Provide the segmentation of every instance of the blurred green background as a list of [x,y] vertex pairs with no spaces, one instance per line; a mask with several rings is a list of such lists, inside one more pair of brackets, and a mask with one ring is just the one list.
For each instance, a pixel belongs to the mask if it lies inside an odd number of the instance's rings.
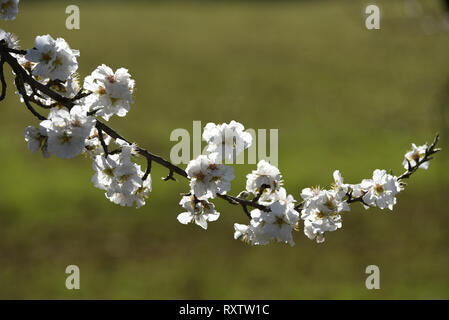
[[[440,26],[441,10],[439,1],[425,1],[424,14],[404,14],[403,1],[376,0],[382,11],[381,31],[367,31],[364,26],[366,1],[294,1],[110,2],[78,1],[81,11],[81,30],[65,30],[65,7],[75,1],[56,1],[20,1],[20,14],[15,22],[2,22],[0,27],[18,35],[23,48],[33,47],[35,35],[48,34],[67,39],[71,46],[81,51],[79,72],[84,77],[103,62],[114,68],[127,67],[136,81],[135,103],[126,118],[113,118],[111,125],[127,137],[154,152],[167,158],[174,143],[169,141],[170,132],[177,127],[192,130],[192,120],[226,122],[235,119],[249,128],[279,128],[279,167],[284,176],[287,190],[298,199],[301,188],[316,185],[328,186],[334,169],[340,169],[347,182],[355,183],[370,176],[373,169],[386,168],[400,174],[403,155],[413,141],[420,144],[431,140],[438,130],[445,148],[449,137],[447,131],[449,100],[449,34]],[[7,99],[0,104],[0,166],[2,171],[0,189],[0,298],[17,298],[256,299],[332,299],[449,298],[449,243],[448,222],[449,160],[445,151],[438,155],[427,171],[420,171],[414,176],[393,212],[373,209],[366,211],[356,204],[344,218],[343,228],[327,235],[326,244],[318,245],[300,233],[295,234],[296,246],[277,245],[250,247],[233,240],[233,222],[248,222],[241,209],[219,200],[215,202],[222,214],[219,221],[211,224],[207,232],[194,225],[185,226],[177,223],[179,193],[188,190],[187,181],[162,182],[166,169],[154,165],[152,197],[143,209],[123,208],[112,204],[89,182],[93,173],[90,161],[83,157],[68,161],[53,157],[48,160],[28,151],[23,136],[24,127],[38,123],[18,100],[10,84]],[[72,263],[81,268],[81,291],[70,291],[65,288],[65,267]],[[373,263],[381,269],[381,290],[367,290],[365,268]],[[245,177],[256,165],[238,165],[232,194],[244,189]]]

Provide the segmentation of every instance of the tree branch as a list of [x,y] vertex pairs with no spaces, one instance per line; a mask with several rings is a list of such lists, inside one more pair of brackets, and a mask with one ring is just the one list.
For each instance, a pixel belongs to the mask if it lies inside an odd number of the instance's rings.
[[[12,68],[16,76],[16,85],[27,107],[33,115],[41,121],[47,119],[40,114],[31,106],[30,101],[35,101],[26,94],[25,84],[28,84],[35,92],[39,91],[69,110],[75,106],[77,100],[90,94],[81,91],[72,99],[67,98],[62,96],[50,88],[50,87],[39,82],[30,75],[18,62],[10,53],[21,54],[26,54],[27,51],[10,49],[6,46],[6,42],[2,40],[0,43],[1,68],[5,62]],[[175,173],[189,180],[190,180],[185,170],[175,165],[161,157],[148,151],[140,147],[136,148],[137,153],[146,158],[148,163],[147,172],[145,173],[144,180],[148,177],[152,161],[168,169],[170,173],[163,180],[177,180],[173,177]],[[255,201],[250,201],[228,195],[217,194],[218,197],[227,201],[233,204],[240,204],[244,210],[246,214],[250,217],[247,207],[253,207],[267,212],[271,210],[266,206],[260,204]],[[108,154],[107,147],[102,137],[103,132],[115,140],[120,139],[132,144],[126,139],[113,129],[101,121],[96,118],[96,127],[98,131],[101,144],[106,154]]]

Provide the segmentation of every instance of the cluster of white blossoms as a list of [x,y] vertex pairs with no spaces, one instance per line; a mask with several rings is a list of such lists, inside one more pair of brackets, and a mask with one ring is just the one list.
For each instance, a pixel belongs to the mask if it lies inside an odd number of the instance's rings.
[[301,219],[304,220],[304,232],[307,237],[311,239],[315,239],[319,243],[324,242],[324,233],[330,231],[335,231],[342,226],[342,219],[341,214],[346,211],[350,210],[349,205],[344,199],[346,196],[349,188],[348,185],[343,184],[343,180],[339,171],[337,169],[333,174],[335,182],[332,189],[328,190],[322,190],[318,187],[314,188],[306,188],[302,190],[301,195],[304,201],[303,208],[301,212]]
[[105,191],[105,196],[112,202],[124,206],[131,206],[135,205],[139,208],[145,205],[145,200],[149,198],[149,194],[151,191],[151,175],[144,177],[145,173],[142,171],[140,166],[132,161],[131,156],[136,155],[135,146],[117,138],[116,143],[121,148],[121,152],[117,154],[101,154],[94,157],[93,167],[96,172],[92,179],[94,186]]
[[182,223],[189,222],[195,222],[206,230],[208,224],[203,221],[215,221],[218,216],[213,214],[214,206],[207,200],[216,198],[219,195],[225,195],[231,188],[231,182],[234,178],[234,171],[233,167],[221,163],[226,159],[231,160],[245,149],[251,147],[252,138],[250,134],[244,131],[244,126],[233,120],[229,124],[225,123],[217,125],[213,123],[208,123],[205,127],[203,133],[203,138],[208,144],[206,149],[210,154],[198,156],[196,159],[190,161],[186,169],[187,175],[190,181],[190,194],[194,199],[194,205],[190,206],[190,209],[186,208],[187,199],[181,200],[180,205],[189,210],[192,215],[192,219],[187,219],[188,215],[182,212],[177,219]]
[[[50,110],[45,120],[41,121],[38,127],[28,126],[25,130],[25,140],[32,153],[41,150],[45,158],[54,155],[63,159],[71,159],[83,153],[91,157],[96,172],[92,180],[95,186],[106,191],[105,195],[111,202],[124,206],[143,206],[151,191],[151,175],[143,172],[139,166],[130,159],[135,155],[135,146],[119,139],[114,142],[118,148],[113,154],[108,154],[106,150],[112,141],[112,137],[96,129],[97,115],[107,120],[113,115],[124,116],[129,111],[134,87],[134,82],[126,69],[120,68],[115,72],[105,65],[101,65],[89,76],[85,78],[83,87],[80,86],[79,76],[77,75],[79,51],[71,49],[65,40],[61,38],[53,39],[50,35],[36,36],[34,48],[27,50],[24,55],[12,53],[22,67],[37,81],[69,101],[74,102],[72,107],[62,106],[51,97],[25,82],[24,86],[26,97],[22,91],[18,93],[22,102],[30,101]],[[10,34],[0,29],[0,40],[5,40],[8,48],[19,50],[18,40]]]
[[86,102],[96,114],[103,117],[107,122],[112,115],[117,115],[120,117],[124,117],[130,109],[130,105],[133,103],[132,93],[133,94],[135,82],[131,78],[126,68],[120,68],[115,72],[109,67],[103,64],[93,71],[91,75],[85,78],[84,83],[84,89],[93,93],[86,98]]
[[190,179],[190,185],[192,193],[200,200],[205,200],[211,198],[215,198],[217,194],[225,194],[230,190],[231,186],[230,182],[234,179],[234,172],[233,168],[216,162],[216,157],[213,155],[201,155],[197,158],[189,162],[186,171]]
[[45,79],[65,81],[74,73],[76,72],[78,68],[77,57],[79,57],[79,51],[71,49],[65,40],[61,38],[53,39],[50,35],[36,36],[34,48],[28,50],[25,59],[36,64],[32,71],[33,75]]
[[372,179],[365,179],[359,184],[344,184],[342,176],[338,170],[334,171],[334,184],[330,190],[321,190],[320,187],[303,189],[301,195],[304,201],[300,219],[304,220],[304,233],[310,239],[315,239],[319,243],[324,242],[325,238],[324,233],[334,231],[342,227],[342,216],[344,212],[350,211],[350,201],[356,199],[361,202],[366,209],[373,207],[377,207],[381,209],[389,208],[391,211],[396,203],[396,196],[402,189],[397,177],[387,173],[385,170],[374,170]]
[[[234,238],[239,239],[251,245],[265,245],[275,241],[283,243],[287,243],[293,246],[294,244],[292,233],[292,231],[296,229],[299,218],[299,214],[294,208],[294,203],[287,204],[278,200],[273,201],[267,205],[270,211],[266,212],[259,209],[255,209],[251,211],[251,220],[249,225],[238,224],[234,224]],[[275,199],[277,195],[273,194],[273,199]]]
[[[71,49],[66,41],[61,38],[53,39],[50,35],[36,36],[34,48],[27,50],[27,55],[18,57],[19,64],[34,76],[36,80],[47,86],[65,98],[74,99],[83,89],[86,94],[76,102],[88,108],[88,113],[100,116],[107,121],[114,115],[124,117],[128,112],[133,101],[133,95],[135,83],[126,68],[119,68],[115,72],[109,67],[104,64],[98,67],[88,76],[84,80],[82,88],[77,75],[79,51]],[[33,100],[43,106],[51,107],[54,105],[54,100],[38,90],[32,88],[25,83],[25,90],[28,97],[37,92]],[[4,39],[10,49],[18,49],[18,40],[10,34],[0,29],[0,40]]]
[[40,148],[45,156],[54,155],[63,159],[68,159],[73,158],[83,152],[85,148],[85,142],[93,128],[95,124],[95,119],[87,114],[87,108],[76,104],[70,111],[65,108],[60,108],[56,107],[51,109],[48,116],[48,119],[41,122],[39,129],[31,126],[27,127],[25,131],[25,140],[27,141],[29,149],[34,152]]
[[278,168],[270,164],[264,160],[260,160],[257,166],[257,170],[252,171],[252,173],[247,175],[246,189],[246,193],[251,194],[255,197],[253,201],[257,199],[256,203],[263,206],[268,207],[268,212],[260,209],[255,209],[250,212],[251,219],[249,225],[234,224],[234,238],[239,239],[251,245],[265,245],[274,241],[294,245],[292,233],[297,227],[299,218],[299,214],[295,208],[296,201],[292,196],[288,194],[285,188],[281,187],[283,183],[281,174]]
[[[252,245],[264,245],[274,241],[286,243],[293,245],[292,232],[299,230],[299,209],[301,213],[300,218],[304,223],[303,230],[305,235],[310,239],[320,243],[325,242],[325,233],[335,231],[342,227],[342,218],[344,213],[350,211],[350,204],[354,202],[361,202],[366,209],[373,207],[392,210],[396,202],[396,195],[402,191],[403,187],[398,178],[384,170],[375,169],[371,179],[364,179],[360,184],[345,184],[339,170],[333,172],[334,183],[330,189],[323,189],[319,187],[302,189],[301,196],[303,200],[297,207],[294,198],[286,192],[282,185],[281,174],[277,168],[262,160],[258,164],[258,169],[247,175],[246,193],[252,193],[259,204],[266,206],[270,210],[253,209],[250,214],[250,225],[234,224],[234,237]],[[417,147],[414,143],[411,150],[405,154],[404,167],[408,170],[413,167],[428,169],[428,161],[424,160],[429,149],[428,144]]]
[[252,137],[250,133],[244,131],[244,126],[236,121],[232,120],[229,124],[225,123],[217,125],[214,123],[209,123],[205,126],[202,137],[204,141],[208,144],[207,151],[216,155],[216,161],[222,161],[233,162],[237,156],[252,144]]
[[18,13],[18,8],[19,0],[0,0],[0,17],[5,20],[14,20],[16,17]]
[[[92,160],[95,173],[91,180],[94,186],[104,191],[107,199],[118,205],[142,207],[152,191],[151,164],[153,160],[170,169],[169,178],[175,172],[190,179],[190,192],[184,195],[179,203],[185,211],[176,216],[181,224],[195,224],[204,229],[208,229],[208,223],[218,220],[220,214],[210,200],[220,198],[241,206],[250,220],[248,224],[234,223],[234,238],[252,245],[265,245],[276,242],[294,245],[293,232],[301,230],[300,221],[304,222],[303,231],[307,237],[319,243],[325,242],[325,234],[341,228],[344,213],[350,211],[350,203],[361,202],[365,208],[394,209],[397,194],[401,192],[403,187],[402,179],[407,178],[419,168],[428,169],[430,156],[440,150],[435,148],[438,138],[429,146],[412,144],[412,149],[406,153],[403,163],[406,172],[398,177],[384,170],[375,169],[371,179],[364,179],[360,184],[345,184],[339,170],[333,172],[334,183],[330,189],[306,188],[301,191],[302,202],[298,204],[283,186],[282,176],[278,168],[264,160],[259,161],[257,168],[247,175],[246,188],[236,198],[228,195],[234,175],[234,168],[223,163],[233,162],[239,154],[252,145],[252,137],[241,124],[235,121],[219,124],[209,123],[205,126],[202,137],[207,144],[207,152],[190,161],[185,171],[150,153],[122,139],[120,135],[96,118],[101,117],[107,121],[114,115],[122,117],[127,114],[132,103],[135,83],[126,69],[120,68],[115,71],[105,65],[100,66],[84,79],[82,88],[77,74],[79,51],[71,49],[63,38],[53,39],[50,35],[36,36],[34,49],[19,51],[19,42],[15,36],[0,29],[2,57],[8,54],[13,58],[5,60],[17,74],[16,85],[20,97],[30,111],[41,120],[39,127],[29,126],[25,129],[25,140],[32,153],[41,150],[44,157],[55,156],[68,160],[82,154]],[[0,17],[6,20],[14,19],[17,13],[18,0],[0,0]],[[132,160],[139,155],[146,157],[148,166],[145,172]],[[31,103],[49,110],[47,118],[36,112]],[[2,92],[6,86],[2,77]],[[19,71],[18,65],[24,69]]]

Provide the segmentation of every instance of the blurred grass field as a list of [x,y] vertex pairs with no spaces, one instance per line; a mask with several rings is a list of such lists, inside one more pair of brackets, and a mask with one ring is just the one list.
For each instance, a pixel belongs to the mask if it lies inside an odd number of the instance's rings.
[[[192,130],[192,120],[226,122],[235,119],[250,128],[279,128],[279,167],[284,176],[287,190],[298,199],[302,187],[330,184],[334,169],[340,169],[347,182],[357,183],[377,168],[391,169],[400,174],[403,155],[412,141],[421,144],[432,139],[436,131],[441,131],[443,147],[447,146],[449,62],[449,32],[425,33],[419,28],[419,18],[404,17],[400,1],[377,1],[383,13],[380,31],[366,31],[363,18],[365,1],[247,2],[218,3],[81,2],[81,30],[65,30],[65,7],[73,2],[65,1],[21,1],[17,21],[1,23],[0,27],[18,35],[23,48],[32,47],[35,35],[46,34],[67,39],[72,48],[80,49],[80,74],[84,77],[100,64],[128,68],[136,81],[135,103],[127,117],[111,119],[112,126],[127,137],[154,152],[167,158],[174,143],[169,141],[170,132],[177,127]],[[179,193],[188,190],[187,182],[162,182],[159,178],[168,172],[154,165],[152,197],[146,207],[139,210],[114,206],[90,182],[93,171],[89,160],[82,157],[69,161],[53,158],[47,160],[28,151],[22,136],[25,126],[38,123],[19,101],[9,85],[7,100],[0,104],[0,138],[2,178],[0,186],[0,298],[21,298],[251,299],[330,299],[449,298],[449,213],[447,202],[449,179],[447,150],[438,155],[428,170],[415,175],[392,213],[375,209],[367,211],[356,205],[344,218],[342,230],[328,234],[325,245],[317,245],[300,233],[295,234],[296,246],[249,247],[233,239],[233,222],[247,222],[241,209],[220,201],[215,201],[222,216],[206,232],[195,226],[183,226],[177,222]],[[65,288],[65,267],[72,263],[81,268],[81,291],[70,291]],[[372,264],[379,265],[381,272],[381,291],[365,289],[365,267]],[[244,189],[244,178],[256,165],[237,165],[232,194]],[[437,7],[437,1],[429,1],[430,6]]]

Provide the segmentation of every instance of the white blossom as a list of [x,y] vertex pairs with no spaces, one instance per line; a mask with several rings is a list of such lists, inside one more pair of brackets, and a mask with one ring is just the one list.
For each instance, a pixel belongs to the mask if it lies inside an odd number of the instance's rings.
[[48,136],[47,145],[48,152],[64,159],[72,158],[78,155],[84,151],[85,141],[89,135],[95,123],[95,119],[91,116],[87,116],[87,110],[82,106],[76,105],[69,111],[65,108],[52,108],[49,114],[48,120],[42,121],[40,125],[42,131]]
[[114,192],[110,190],[106,193],[106,197],[112,202],[122,206],[126,206],[130,207],[135,205],[137,209],[138,209],[145,205],[150,193],[152,190],[152,182],[150,174],[146,180],[142,181],[140,186],[135,192],[131,194],[127,194],[119,192]]
[[55,91],[62,96],[66,98],[72,99],[73,98],[79,93],[81,89],[79,81],[78,74],[76,73],[71,74],[64,83],[57,84],[53,84],[50,88]]
[[325,240],[325,238],[323,234],[318,233],[318,232],[310,220],[305,220],[304,223],[304,233],[308,238],[312,240],[316,240],[317,243],[323,243]]
[[[412,144],[412,150],[409,151],[405,154],[403,163],[402,164],[404,168],[408,170],[409,168],[409,162],[412,167],[416,166],[418,162],[422,160],[425,156],[427,148],[428,150],[428,145],[426,144],[417,147],[415,144]],[[419,168],[426,169],[428,169],[429,165],[429,161],[426,161],[419,166]]]
[[[348,193],[349,191],[352,197],[353,198],[357,198],[361,197],[366,193],[362,188],[361,184],[349,184],[348,187]],[[365,204],[364,203],[364,207],[367,208]]]
[[234,224],[234,237],[252,245],[266,245],[274,241],[283,243],[287,243],[293,246],[294,244],[292,232],[296,228],[300,214],[290,205],[277,200],[270,204],[269,207],[270,211],[266,212],[259,209],[255,209],[251,211],[251,220],[249,225]]
[[303,213],[301,217],[304,221],[304,233],[311,239],[315,239],[316,236],[320,236],[317,240],[319,243],[324,241],[324,234],[327,232],[332,232],[342,227],[342,219],[341,215],[336,212],[329,212],[321,211],[317,208],[307,210],[307,214]]
[[[335,231],[342,226],[341,219],[342,221],[341,212],[350,211],[349,204],[345,201],[343,199],[347,192],[342,192],[338,186],[331,190],[322,190],[318,188],[311,189],[309,188],[304,189],[301,194],[304,200],[304,204],[301,213],[301,219],[304,220],[304,234],[311,239],[315,239],[319,243],[324,242],[324,233]],[[341,185],[342,181],[340,174],[334,174],[334,176],[336,183]]]
[[264,160],[259,161],[257,166],[257,170],[253,170],[252,173],[247,175],[246,190],[254,194],[258,193],[263,185],[267,186],[273,191],[278,191],[282,184],[282,177],[278,168],[272,165]]
[[220,213],[216,211],[213,204],[205,200],[199,200],[194,197],[196,196],[183,196],[179,204],[187,211],[182,213],[178,215],[177,219],[180,223],[185,224],[194,223],[206,230],[208,226],[208,222],[216,221],[219,217]]
[[310,201],[312,201],[318,197],[320,195],[321,191],[320,186],[313,188],[304,188],[301,192],[301,196],[305,202],[306,206]]
[[140,186],[134,194],[133,199],[136,205],[137,210],[138,209],[146,204],[146,200],[149,199],[149,195],[152,190],[152,179],[150,174],[149,174],[146,179],[142,181],[142,185]]
[[126,68],[120,68],[115,72],[109,67],[103,64],[93,71],[91,75],[85,78],[84,85],[84,89],[85,89],[93,93],[86,98],[86,103],[90,106],[91,110],[108,121],[111,116],[115,114],[121,117],[124,117],[130,109],[130,106],[133,102],[132,94],[134,90],[134,86],[135,82],[131,78]]
[[16,17],[18,13],[18,8],[19,0],[0,0],[0,17],[5,20],[14,20]]
[[128,163],[122,163],[114,172],[114,179],[108,191],[108,195],[116,193],[121,193],[127,195],[132,195],[138,190],[142,183],[141,177],[139,174],[141,171],[140,166],[134,163],[130,162]]
[[122,146],[122,151],[117,154],[104,156],[104,154],[98,155],[94,157],[93,167],[96,172],[92,178],[93,186],[106,191],[105,195],[107,199],[116,204],[123,206],[131,206],[136,205],[137,209],[143,206],[148,198],[152,188],[152,182],[151,175],[146,176],[139,165],[131,161],[131,153],[126,149],[126,145],[129,145],[131,149],[133,146],[124,141],[118,141]]
[[37,63],[33,70],[33,75],[41,77],[45,79],[66,81],[78,68],[77,58],[79,55],[79,50],[72,50],[64,39],[58,37],[55,41],[50,35],[46,35],[42,36],[36,36],[35,45],[33,49],[29,49],[25,57],[29,61]]
[[263,205],[269,205],[274,202],[277,201],[290,207],[290,208],[294,208],[296,201],[292,195],[288,194],[285,188],[281,187],[278,191],[272,192],[264,192],[261,196],[258,202],[259,203]]
[[268,233],[265,233],[263,229],[263,223],[258,223],[260,219],[256,216],[254,219],[258,222],[252,222],[248,225],[238,224],[234,224],[234,240],[240,240],[245,243],[251,245],[267,245],[273,240]]
[[28,126],[25,130],[25,140],[27,143],[28,149],[33,153],[40,149],[41,149],[42,153],[44,157],[48,158],[50,155],[47,150],[47,146],[46,141],[47,141],[47,137],[45,134],[44,130],[31,126]]
[[251,240],[250,227],[249,225],[245,225],[236,223],[234,225],[234,238],[235,240],[239,239],[244,242],[250,244],[251,244]]
[[95,187],[104,190],[108,190],[112,184],[114,177],[115,177],[114,172],[120,164],[120,155],[116,154],[112,155],[109,155],[106,157],[99,155],[94,158],[93,164],[93,168],[95,172],[94,176],[92,177],[92,181]]
[[137,145],[133,143],[133,144],[128,143],[128,142],[121,139],[116,139],[115,142],[121,149],[121,155],[122,159],[125,159],[122,161],[131,161],[131,156],[136,156],[137,154]]
[[401,186],[396,177],[389,174],[384,170],[376,169],[373,173],[373,179],[364,179],[360,185],[365,193],[363,197],[363,201],[370,206],[376,206],[382,209],[389,208],[391,211],[396,203],[396,196],[401,190]]
[[186,169],[186,172],[190,180],[191,193],[201,200],[204,200],[210,198],[215,198],[217,193],[220,194],[226,194],[230,189],[230,181],[234,179],[234,171],[232,167],[221,164],[217,164],[213,156],[200,155],[198,158],[190,161]]
[[39,130],[36,128],[32,126],[28,126],[25,130],[25,141],[27,142],[28,148],[33,153],[40,149],[43,141],[46,137],[41,135]]
[[333,174],[334,180],[334,182],[333,189],[338,192],[340,197],[342,197],[347,194],[349,187],[349,185],[348,184],[344,184],[342,175],[341,174],[339,170],[335,170]]
[[227,160],[229,162],[234,161],[235,157],[245,150],[245,149],[250,147],[252,142],[252,137],[250,133],[244,131],[244,127],[242,124],[232,120],[229,124],[225,123],[217,125],[214,123],[209,123],[205,126],[202,137],[208,144],[207,151],[211,153],[217,153],[219,161]]
[[19,41],[16,36],[10,33],[5,31],[0,28],[0,41],[3,40],[5,40],[7,47],[11,49],[19,49]]

